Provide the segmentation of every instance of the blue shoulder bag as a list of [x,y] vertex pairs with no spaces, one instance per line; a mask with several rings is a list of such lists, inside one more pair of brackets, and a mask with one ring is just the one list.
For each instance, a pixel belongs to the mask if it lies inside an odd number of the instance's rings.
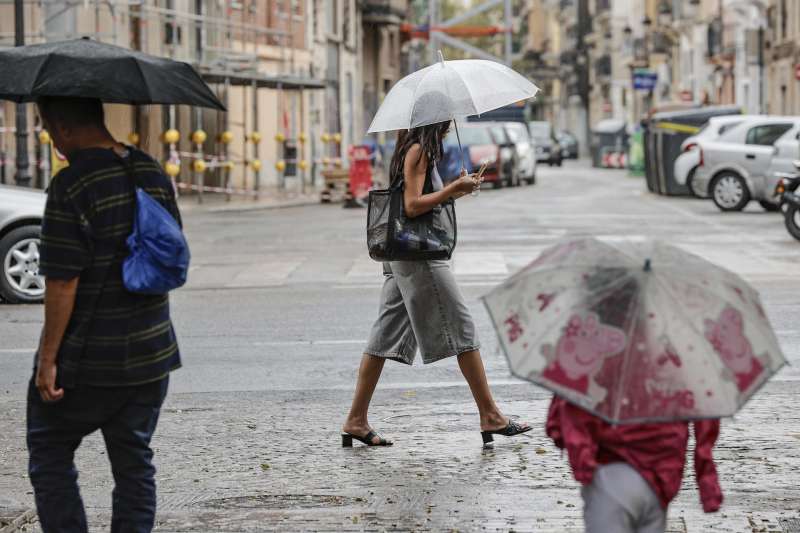
[[154,295],[164,294],[185,284],[190,262],[190,251],[181,227],[169,211],[144,191],[136,179],[130,154],[123,162],[129,178],[133,183],[135,190],[133,231],[127,239],[127,243],[130,253],[123,263],[122,274],[123,284],[129,292]]

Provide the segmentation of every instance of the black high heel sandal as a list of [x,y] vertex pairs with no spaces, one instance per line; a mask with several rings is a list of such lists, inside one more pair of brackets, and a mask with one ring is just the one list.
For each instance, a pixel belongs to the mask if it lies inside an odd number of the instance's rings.
[[523,426],[510,420],[506,427],[496,430],[492,430],[482,431],[481,433],[484,446],[493,443],[493,435],[501,435],[509,437],[521,434],[529,431],[533,429],[531,426]]
[[[394,442],[388,441],[378,435],[373,431],[369,431],[365,436],[360,436],[348,433],[344,433],[341,435],[342,439],[342,447],[353,447],[353,438],[368,446],[392,446]],[[373,442],[374,437],[379,437],[379,441],[377,443]]]

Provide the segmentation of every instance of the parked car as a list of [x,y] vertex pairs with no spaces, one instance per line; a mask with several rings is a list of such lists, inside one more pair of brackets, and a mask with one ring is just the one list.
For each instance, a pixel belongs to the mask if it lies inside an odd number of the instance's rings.
[[566,159],[578,159],[579,155],[579,144],[577,139],[571,132],[564,130],[556,131],[556,137],[561,148],[562,157]]
[[45,286],[43,277],[39,275],[39,258],[40,232],[44,211],[46,195],[40,191],[8,186],[0,186],[0,299],[10,303],[31,303],[40,302],[43,298]]
[[517,174],[520,181],[524,181],[530,184],[535,183],[536,175],[537,162],[535,150],[535,144],[530,137],[528,130],[523,122],[505,122],[504,126],[507,135],[514,144],[516,154],[517,168]]
[[763,208],[770,211],[777,210],[779,201],[773,194],[779,178],[775,172],[791,172],[800,147],[797,137],[800,130],[800,117],[765,116],[747,120],[734,127],[715,140],[699,142],[700,160],[693,178],[694,188],[709,195],[721,211],[740,211],[752,200],[758,201]]
[[536,145],[537,161],[547,163],[551,166],[556,165],[561,166],[563,160],[561,146],[555,136],[554,130],[549,122],[545,121],[533,121],[528,124],[530,134]]
[[500,180],[494,184],[496,187],[509,186],[516,186],[520,185],[521,181],[518,171],[518,166],[515,144],[509,136],[502,123],[487,123],[491,135],[494,141],[500,147]]
[[[459,122],[458,129],[462,147],[467,153],[466,162],[467,172],[474,172],[485,162],[489,163],[483,175],[485,182],[497,187],[499,182],[502,187],[500,171],[500,148],[493,139],[487,124],[478,122],[463,123]],[[455,132],[453,128],[444,140],[445,154],[457,154],[458,146],[458,140]],[[455,175],[452,175],[452,170],[448,175],[442,174],[443,180],[453,180],[460,171],[460,163],[446,165],[448,169],[455,169]],[[441,164],[438,169],[442,172]]]
[[706,193],[693,187],[693,180],[697,167],[700,162],[700,155],[699,142],[704,141],[714,141],[727,131],[753,116],[739,115],[724,115],[710,118],[708,122],[701,128],[699,132],[685,139],[681,145],[681,153],[675,161],[674,166],[674,177],[676,182],[682,185],[686,185],[692,194],[697,197],[705,197]]

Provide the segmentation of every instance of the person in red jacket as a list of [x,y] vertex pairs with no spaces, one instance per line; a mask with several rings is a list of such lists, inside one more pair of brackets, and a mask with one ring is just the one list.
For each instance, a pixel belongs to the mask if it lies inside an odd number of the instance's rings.
[[[684,470],[690,422],[626,424],[613,425],[559,397],[554,397],[550,406],[546,427],[547,434],[558,447],[567,451],[574,478],[582,484],[585,528],[586,533],[661,533],[665,532],[667,508],[680,489]],[[712,454],[712,449],[718,436],[720,426],[718,418],[692,422],[696,442],[694,458],[694,466],[704,512],[714,512],[719,509],[723,499]]]

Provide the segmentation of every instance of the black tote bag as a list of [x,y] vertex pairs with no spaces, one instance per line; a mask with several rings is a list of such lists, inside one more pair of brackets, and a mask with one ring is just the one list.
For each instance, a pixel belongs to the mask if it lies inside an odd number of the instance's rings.
[[[392,185],[387,189],[370,191],[368,202],[367,231],[367,241],[369,254],[372,259],[378,261],[414,261],[450,259],[456,245],[457,237],[457,229],[454,200],[450,199],[422,215],[412,218],[405,216],[404,207],[404,180],[402,175],[392,180]],[[422,194],[433,192],[431,176],[434,167],[429,165]]]

